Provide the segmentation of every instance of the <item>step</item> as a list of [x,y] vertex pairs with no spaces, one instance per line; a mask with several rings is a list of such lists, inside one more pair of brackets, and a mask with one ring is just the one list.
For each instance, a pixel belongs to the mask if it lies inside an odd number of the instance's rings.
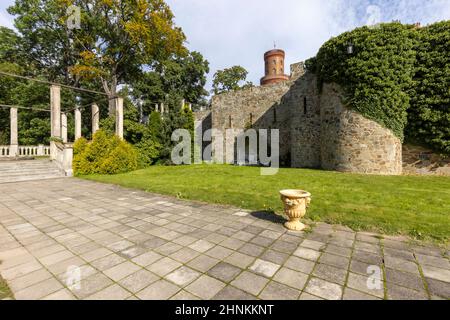
[[56,168],[51,168],[53,169],[32,170],[22,171],[18,171],[4,172],[0,171],[0,178],[4,177],[21,176],[37,175],[48,174],[58,174],[62,175],[61,171]]
[[0,164],[0,171],[11,170],[15,170],[27,168],[32,169],[45,168],[49,168],[56,166],[53,164],[49,163],[49,164],[31,165],[23,165],[5,166],[1,166]]
[[6,161],[0,162],[0,183],[9,183],[14,182],[29,181],[50,179],[61,178],[65,176],[58,168],[55,163],[47,160],[23,160],[21,161]]
[[30,181],[42,180],[53,179],[57,179],[66,178],[60,175],[38,175],[36,176],[21,177],[7,178],[0,178],[0,184],[7,183],[21,182]]
[[22,161],[0,161],[0,166],[17,165],[28,165],[41,164],[45,164],[52,163],[52,161],[48,160],[26,160]]

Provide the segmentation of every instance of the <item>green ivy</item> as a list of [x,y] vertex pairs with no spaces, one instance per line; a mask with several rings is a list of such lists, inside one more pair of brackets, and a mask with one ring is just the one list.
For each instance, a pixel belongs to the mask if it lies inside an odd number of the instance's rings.
[[440,152],[446,154],[450,154],[450,21],[444,21],[420,29],[419,36],[419,41],[416,49],[417,53],[416,72],[414,79],[414,86],[411,92],[411,107],[408,113],[408,125],[406,129],[406,137],[410,140],[414,141],[427,145]]
[[[427,145],[440,152],[450,155],[450,20],[419,28],[413,25],[405,25],[395,22],[372,27],[361,27],[331,39],[322,46],[317,56],[306,62],[307,68],[318,75],[318,84],[321,91],[324,83],[338,83],[344,90],[344,102],[346,106],[358,112],[367,118],[375,121],[392,131],[403,140],[404,136],[422,144]],[[352,45],[353,50],[347,50]]]
[[[323,45],[315,59],[308,61],[307,67],[314,70],[318,76],[319,86],[321,90],[324,83],[334,82],[342,86],[345,93],[345,104],[350,108],[392,130],[398,137],[402,139],[407,120],[407,111],[410,101],[408,93],[413,81],[416,54],[415,50],[416,38],[413,26],[397,23],[381,24],[375,28],[363,27],[344,33],[337,37],[330,40]],[[349,52],[348,46],[353,46],[353,52]]]

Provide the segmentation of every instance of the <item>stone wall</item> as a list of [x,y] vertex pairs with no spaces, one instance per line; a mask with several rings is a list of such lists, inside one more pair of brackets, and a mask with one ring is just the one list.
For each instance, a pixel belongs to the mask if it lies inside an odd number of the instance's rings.
[[205,161],[209,161],[213,160],[209,157],[203,157],[204,150],[211,142],[203,140],[206,131],[212,129],[212,115],[210,110],[206,110],[204,111],[198,111],[194,112],[194,126],[196,143],[199,143],[200,139],[202,139],[202,148],[197,152],[200,152],[202,156],[201,158]]
[[403,173],[410,175],[431,175],[450,176],[450,157],[445,157],[435,153],[431,150],[424,147],[408,144],[403,145]]
[[[285,160],[289,158],[290,148],[289,107],[285,95],[289,92],[292,82],[288,81],[271,85],[250,88],[243,90],[221,94],[213,97],[212,102],[212,128],[217,129],[225,134],[226,130],[231,134],[225,139],[224,146],[224,154],[215,153],[216,161],[220,158],[225,162],[230,162],[235,152],[235,145],[236,139],[242,130],[252,127],[256,129],[260,128],[265,129],[280,129],[280,158]],[[218,139],[214,141],[214,149],[219,150],[221,141]],[[228,129],[234,129],[233,132]]]
[[338,86],[334,84],[325,84],[320,98],[321,114],[321,160],[322,168],[328,170],[334,170],[344,172],[350,172],[372,174],[395,175],[402,173],[402,145],[400,139],[395,136],[390,130],[383,127],[377,123],[364,117],[358,113],[343,106],[342,99],[342,93]]
[[320,101],[317,86],[317,79],[312,73],[307,73],[302,77],[300,77],[292,88],[291,95],[291,100],[289,104],[290,115],[291,145],[290,143],[291,153],[291,167],[316,168],[321,168],[320,148],[321,142],[321,136]]
[[257,129],[280,129],[280,160],[282,165],[295,167],[320,168],[345,172],[376,174],[402,174],[402,155],[401,142],[391,131],[353,111],[345,107],[342,102],[342,93],[337,85],[325,85],[322,92],[318,93],[316,76],[306,71],[303,62],[291,66],[291,79],[285,82],[222,94],[213,97],[212,104],[211,124],[213,129],[217,129],[224,133],[228,129],[233,129],[225,140],[217,139],[213,143],[216,159],[231,163],[235,158],[236,138],[242,131],[251,127]]

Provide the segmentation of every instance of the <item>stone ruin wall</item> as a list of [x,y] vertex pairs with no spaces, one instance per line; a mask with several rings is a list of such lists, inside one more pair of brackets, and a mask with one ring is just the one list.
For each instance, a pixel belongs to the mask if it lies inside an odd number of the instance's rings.
[[291,167],[306,168],[321,168],[320,149],[321,142],[320,129],[320,101],[317,86],[317,80],[316,76],[310,73],[305,73],[305,75],[296,80],[290,92],[291,97],[289,105],[290,113],[290,128],[292,141],[290,145],[291,153]]
[[342,103],[342,93],[339,87],[335,84],[325,84],[320,98],[321,112],[321,160],[323,169],[358,173],[392,175],[397,175],[402,173],[402,143],[399,138],[394,135],[392,131],[383,127],[377,123],[364,117],[360,114],[345,107]]
[[[214,96],[212,102],[212,128],[218,129],[224,132],[228,129],[233,129],[230,135],[225,138],[223,150],[224,154],[216,152],[215,157],[221,159],[225,162],[230,163],[235,155],[236,139],[243,129],[247,129],[251,127],[255,129],[278,129],[280,133],[280,161],[282,165],[291,166],[291,147],[292,143],[291,132],[292,134],[291,125],[292,110],[303,108],[298,103],[298,98],[302,93],[303,87],[309,85],[300,77],[304,75],[304,66],[302,62],[291,66],[291,80],[269,85],[254,87],[238,91],[225,93]],[[214,141],[214,150],[221,150],[220,145],[221,140]]]
[[[289,132],[289,116],[288,107],[282,104],[282,98],[289,90],[290,85],[286,82],[276,84],[259,87],[250,88],[245,90],[218,95],[213,97],[212,108],[212,128],[221,130],[224,134],[226,130],[233,129],[230,136],[227,136],[224,143],[224,153],[223,157],[218,151],[215,155],[216,159],[222,158],[224,162],[230,162],[235,152],[235,144],[236,138],[242,130],[251,127],[255,128],[276,129],[280,129],[280,159],[288,157],[290,141]],[[220,150],[220,140],[216,139],[214,145],[214,150]]]
[[391,131],[353,111],[345,107],[342,102],[342,94],[338,86],[334,84],[325,85],[322,92],[318,93],[316,76],[305,71],[303,62],[291,66],[291,77],[289,81],[217,95],[213,97],[210,126],[223,132],[227,129],[233,129],[231,135],[225,139],[223,146],[224,154],[220,152],[220,139],[214,140],[213,145],[216,160],[221,159],[229,164],[234,159],[236,138],[241,131],[251,126],[256,129],[280,129],[280,160],[282,165],[294,167],[311,168],[370,174],[402,174],[402,143]]
[[450,157],[448,156],[441,155],[432,151],[431,149],[421,146],[410,144],[403,144],[403,170],[404,174],[411,175],[427,175],[450,176]]

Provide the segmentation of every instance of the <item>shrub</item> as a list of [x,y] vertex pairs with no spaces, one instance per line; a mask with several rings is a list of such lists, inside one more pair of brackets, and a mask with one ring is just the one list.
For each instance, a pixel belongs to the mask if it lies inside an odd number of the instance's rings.
[[106,174],[112,174],[123,173],[135,170],[138,168],[138,157],[137,152],[132,145],[131,145],[123,141],[116,146],[105,160],[101,163],[99,173]]
[[93,137],[93,141],[89,143],[83,138],[78,139],[74,145],[74,153],[73,168],[75,175],[100,174],[116,174],[136,170],[138,166],[138,156],[135,148],[115,135],[108,134],[102,130],[98,130]]
[[76,141],[75,142],[73,146],[73,153],[74,155],[72,164],[73,170],[76,175],[79,174],[85,174],[85,168],[88,168],[88,164],[87,164],[83,155],[83,154],[88,146],[88,141],[83,136]]
[[160,143],[150,138],[145,138],[140,142],[135,145],[138,152],[138,164],[140,168],[144,168],[149,166],[155,163],[159,159],[162,147]]

